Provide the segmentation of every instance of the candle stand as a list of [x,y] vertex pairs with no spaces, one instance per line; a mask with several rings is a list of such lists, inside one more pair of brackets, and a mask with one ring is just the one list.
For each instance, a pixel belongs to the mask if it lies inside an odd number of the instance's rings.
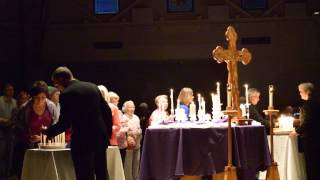
[[233,110],[229,107],[226,108],[228,109],[222,112],[226,115],[228,115],[228,163],[226,167],[225,165],[224,176],[224,180],[237,180],[237,175],[236,168],[232,163],[232,134],[231,121],[232,117],[236,116],[238,113],[238,111],[237,110]]
[[274,160],[273,140],[273,122],[272,115],[276,114],[280,111],[279,110],[275,110],[272,106],[269,106],[268,109],[263,111],[265,114],[269,116],[270,126],[270,142],[271,156],[271,160],[272,160],[271,164],[268,168],[267,171],[266,180],[280,180],[279,175],[278,169],[278,165]]

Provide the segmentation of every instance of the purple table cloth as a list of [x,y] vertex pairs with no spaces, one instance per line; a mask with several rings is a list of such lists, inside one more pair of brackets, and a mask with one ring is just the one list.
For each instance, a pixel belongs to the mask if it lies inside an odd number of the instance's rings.
[[[166,180],[175,179],[185,175],[196,175],[198,176],[216,174],[224,171],[224,168],[227,164],[227,128],[212,128],[204,129],[193,128],[189,129],[147,129],[145,133],[140,170],[140,176],[141,180],[148,180],[157,179]],[[239,180],[254,180],[256,172],[260,170],[265,170],[271,163],[270,154],[265,129],[263,126],[238,126],[232,128],[233,132],[233,164],[237,167],[238,177]]]

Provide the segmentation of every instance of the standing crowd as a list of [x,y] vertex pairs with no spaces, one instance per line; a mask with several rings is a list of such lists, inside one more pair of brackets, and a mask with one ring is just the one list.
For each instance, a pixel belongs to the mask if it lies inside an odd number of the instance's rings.
[[[76,79],[67,67],[59,67],[53,72],[52,77],[53,86],[49,86],[43,81],[35,81],[29,91],[20,91],[14,99],[14,87],[10,83],[4,86],[3,94],[0,98],[0,165],[0,177],[7,177],[15,173],[20,180],[24,156],[27,149],[32,148],[38,148],[41,133],[46,134],[49,139],[62,132],[66,132],[66,141],[71,149],[71,153],[77,180],[104,180],[109,179],[106,169],[106,150],[108,146],[117,146],[120,150],[126,180],[139,180],[140,157],[145,129],[150,125],[165,124],[174,121],[174,117],[168,111],[168,95],[158,95],[155,99],[156,108],[152,113],[148,113],[148,107],[147,103],[140,103],[137,113],[135,103],[131,100],[124,101],[123,106],[119,108],[120,97],[117,93],[110,91],[104,86],[82,81]],[[298,88],[303,102],[301,110],[301,124],[289,135],[293,137],[298,136],[303,142],[303,149],[306,159],[307,172],[310,180],[320,179],[319,173],[316,169],[318,162],[319,143],[316,139],[319,122],[315,119],[319,117],[319,103],[313,99],[315,90],[311,83],[301,83]],[[268,129],[269,123],[256,111],[255,106],[259,101],[260,92],[252,87],[249,91],[250,109],[250,117],[258,121]],[[193,89],[185,87],[179,93],[178,100],[180,108],[184,110],[185,114],[189,119],[189,106],[194,100]]]

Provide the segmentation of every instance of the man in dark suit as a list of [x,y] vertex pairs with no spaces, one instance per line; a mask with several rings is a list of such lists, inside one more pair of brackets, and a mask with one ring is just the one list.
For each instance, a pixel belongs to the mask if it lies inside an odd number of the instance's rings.
[[59,67],[52,73],[52,79],[55,86],[62,91],[60,97],[61,113],[58,123],[44,131],[49,139],[71,127],[72,128],[71,143],[71,152],[76,174],[77,180],[93,180],[95,175],[97,180],[104,180],[108,179],[106,164],[106,151],[112,131],[112,123],[111,110],[105,101],[96,85],[88,82],[84,82],[74,79],[71,71],[66,67]]

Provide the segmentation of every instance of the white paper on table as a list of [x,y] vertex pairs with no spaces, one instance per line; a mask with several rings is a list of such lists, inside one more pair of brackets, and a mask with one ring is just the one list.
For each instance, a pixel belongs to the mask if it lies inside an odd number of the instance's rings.
[[253,120],[251,124],[251,125],[258,126],[262,125],[260,122]]

